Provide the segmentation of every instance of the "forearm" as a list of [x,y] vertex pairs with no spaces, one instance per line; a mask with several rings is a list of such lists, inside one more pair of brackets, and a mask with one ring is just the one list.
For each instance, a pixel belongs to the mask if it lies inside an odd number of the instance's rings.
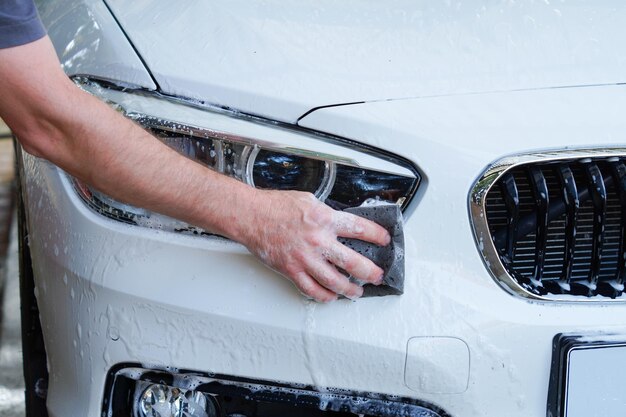
[[[12,58],[21,66],[25,62],[31,63],[31,69],[1,68],[11,60],[0,61],[0,70],[11,75],[2,85],[5,99],[0,102],[0,109],[27,151],[50,161],[104,193],[122,201],[177,218],[206,229],[242,241],[241,218],[249,219],[255,190],[241,183],[212,171],[180,155],[100,101],[75,87],[60,69],[49,40],[45,38],[13,52],[29,56]],[[10,100],[11,95],[20,100]]]
[[121,201],[174,217],[216,233],[241,241],[241,231],[236,228],[245,221],[251,220],[256,190],[242,183],[210,170],[206,167],[184,157],[172,150],[134,123],[128,120],[91,96],[75,88],[72,97],[75,102],[70,104],[61,115],[61,120],[54,122],[64,140],[54,151],[49,151],[46,157],[73,175],[103,192]]

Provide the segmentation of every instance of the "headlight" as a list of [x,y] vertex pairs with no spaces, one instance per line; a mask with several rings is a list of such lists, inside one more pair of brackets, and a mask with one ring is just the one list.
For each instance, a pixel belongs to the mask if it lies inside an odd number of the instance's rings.
[[[393,202],[405,209],[417,189],[420,179],[416,169],[409,163],[389,154],[373,150],[353,142],[220,109],[140,91],[126,91],[83,78],[74,80],[80,87],[106,101],[150,131],[163,142],[183,155],[219,172],[261,189],[294,190],[310,192],[323,202],[336,209],[358,206],[368,199],[378,199]],[[175,231],[203,232],[182,222],[119,202],[74,179],[75,188],[84,201],[98,213],[122,222]]]

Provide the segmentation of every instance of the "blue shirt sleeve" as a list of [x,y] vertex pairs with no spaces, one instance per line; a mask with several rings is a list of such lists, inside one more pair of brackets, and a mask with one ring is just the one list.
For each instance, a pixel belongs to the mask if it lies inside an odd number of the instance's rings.
[[35,6],[33,0],[0,0],[0,49],[17,46],[32,42],[45,36],[46,32],[40,20]]

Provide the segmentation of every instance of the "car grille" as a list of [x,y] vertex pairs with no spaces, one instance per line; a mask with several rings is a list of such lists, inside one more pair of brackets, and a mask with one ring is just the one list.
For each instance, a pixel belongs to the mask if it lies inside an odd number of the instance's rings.
[[488,190],[484,199],[484,207],[490,236],[502,266],[521,288],[537,296],[563,294],[585,297],[620,297],[624,292],[626,215],[626,157],[581,158],[521,164],[503,172]]

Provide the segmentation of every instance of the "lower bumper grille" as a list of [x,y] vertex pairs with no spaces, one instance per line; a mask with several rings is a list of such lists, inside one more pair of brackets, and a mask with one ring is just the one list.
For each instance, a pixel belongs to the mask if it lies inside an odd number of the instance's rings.
[[623,295],[626,271],[626,155],[610,150],[598,151],[580,151],[566,158],[558,158],[559,154],[546,154],[527,156],[528,162],[499,163],[485,173],[490,175],[489,182],[476,189],[472,198],[473,214],[479,213],[483,218],[474,218],[475,233],[483,246],[488,236],[488,247],[482,250],[488,264],[495,259],[499,265],[491,270],[499,280],[505,276],[504,283],[519,293],[536,298],[557,299],[559,295],[616,299]]
[[169,415],[215,417],[264,417],[268,416],[337,417],[394,417],[398,416],[449,417],[443,410],[431,404],[408,398],[381,394],[356,392],[330,388],[321,389],[303,385],[294,385],[182,370],[167,370],[147,369],[135,364],[119,364],[110,371],[107,380],[102,415],[114,417],[136,417]]

